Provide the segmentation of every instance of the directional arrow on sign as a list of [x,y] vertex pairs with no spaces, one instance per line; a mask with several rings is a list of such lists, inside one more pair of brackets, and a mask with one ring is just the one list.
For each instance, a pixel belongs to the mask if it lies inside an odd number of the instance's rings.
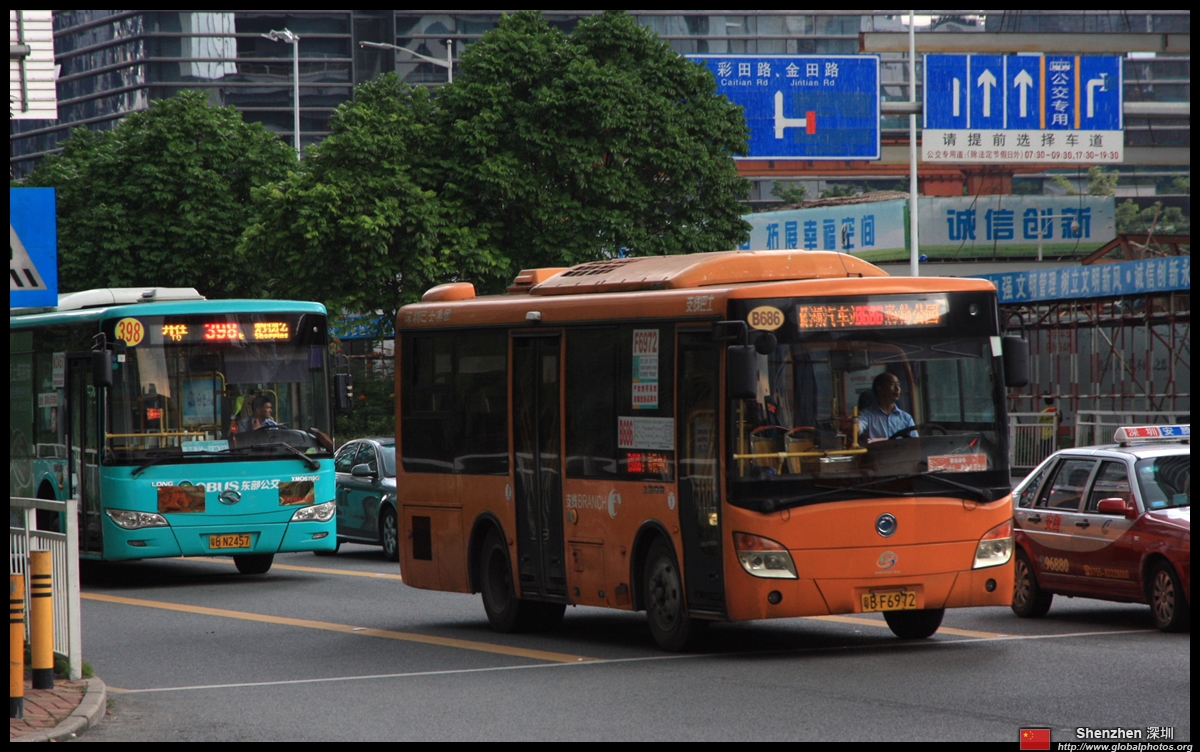
[[1100,87],[1105,87],[1105,80],[1102,78],[1094,78],[1088,80],[1086,87],[1087,97],[1087,118],[1094,118],[1095,90]]
[[23,243],[10,222],[10,291],[44,291],[48,289],[36,266],[32,261]]
[[807,111],[805,117],[801,118],[785,117],[784,112],[784,95],[782,91],[776,91],[774,95],[774,130],[776,139],[784,139],[784,128],[804,128],[807,134],[816,134],[816,111]]
[[985,68],[978,78],[977,83],[983,90],[983,107],[982,112],[984,117],[991,117],[991,95],[992,89],[997,85],[997,80],[990,70]]
[[1026,70],[1021,70],[1014,79],[1014,86],[1018,88],[1019,94],[1019,114],[1021,118],[1027,117],[1028,111],[1028,93],[1034,84],[1031,74]]

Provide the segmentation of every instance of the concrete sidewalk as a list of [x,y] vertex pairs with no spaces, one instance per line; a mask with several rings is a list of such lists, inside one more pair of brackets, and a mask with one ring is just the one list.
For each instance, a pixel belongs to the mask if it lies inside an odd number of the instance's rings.
[[74,681],[56,678],[54,688],[50,690],[36,690],[31,688],[30,672],[26,672],[24,695],[24,719],[10,719],[10,741],[62,741],[78,736],[97,724],[104,716],[106,709],[106,686],[102,680],[95,678]]

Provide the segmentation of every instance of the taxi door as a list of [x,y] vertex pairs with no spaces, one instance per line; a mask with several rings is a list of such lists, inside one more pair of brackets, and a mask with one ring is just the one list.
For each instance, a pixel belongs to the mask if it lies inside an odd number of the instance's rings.
[[1083,563],[1079,557],[1086,543],[1080,536],[1090,525],[1082,525],[1084,518],[1081,511],[1085,489],[1098,464],[1097,459],[1069,457],[1060,461],[1049,479],[1042,487],[1031,509],[1017,510],[1018,523],[1028,536],[1036,575],[1042,587],[1055,591],[1074,591],[1083,588]]
[[1074,523],[1078,528],[1075,536],[1081,543],[1076,557],[1080,565],[1084,587],[1105,598],[1124,597],[1141,600],[1143,596],[1138,573],[1140,554],[1134,545],[1135,532],[1130,532],[1136,520],[1119,514],[1099,514],[1097,507],[1101,499],[1118,498],[1135,503],[1131,490],[1129,472],[1125,460],[1102,460],[1085,497],[1086,500],[1079,519]]

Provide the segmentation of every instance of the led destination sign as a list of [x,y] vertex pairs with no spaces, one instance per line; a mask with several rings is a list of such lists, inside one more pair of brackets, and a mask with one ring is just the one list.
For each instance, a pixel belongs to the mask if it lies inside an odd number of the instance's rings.
[[285,321],[261,321],[240,323],[233,321],[201,321],[193,323],[182,323],[174,322],[161,324],[159,328],[163,342],[238,342],[287,341],[291,339],[292,327],[290,323]]
[[928,296],[921,299],[896,299],[883,301],[802,303],[795,306],[799,330],[822,330],[935,326],[945,324],[949,308],[946,296]]

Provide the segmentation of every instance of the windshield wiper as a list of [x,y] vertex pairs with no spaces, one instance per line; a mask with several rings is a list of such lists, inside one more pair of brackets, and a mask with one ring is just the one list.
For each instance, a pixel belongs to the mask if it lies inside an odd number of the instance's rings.
[[150,467],[168,461],[198,455],[208,455],[228,453],[228,449],[221,450],[205,450],[191,451],[184,453],[169,452],[165,454],[159,454],[140,465],[131,473],[131,477],[136,478],[143,472]]
[[241,449],[253,451],[268,448],[283,447],[305,462],[309,469],[314,470],[318,470],[320,466],[319,462],[293,446],[283,442],[255,444]]
[[981,489],[943,477],[938,471],[933,473],[915,473],[907,475],[881,477],[857,485],[841,486],[813,485],[814,488],[826,489],[819,493],[778,500],[768,499],[762,500],[761,507],[767,512],[799,505],[840,493],[872,489],[875,494],[899,497],[914,495],[914,492],[901,492],[875,487],[883,484],[921,478],[931,478],[946,484],[970,492],[987,503],[995,500],[990,489]]
[[944,471],[935,471],[927,473],[916,473],[903,476],[898,476],[894,479],[900,480],[905,479],[927,478],[939,481],[945,484],[973,493],[985,502],[990,502],[995,500],[991,489],[975,487],[949,479],[943,475]]
[[[881,483],[893,481],[895,477],[874,479],[860,484],[845,486],[813,485],[814,488],[827,489],[818,493],[784,499],[764,499],[761,504],[763,510],[768,512],[776,510],[800,505],[813,500],[844,492],[850,492],[870,488]],[[881,489],[874,489],[877,494],[899,497],[907,496],[907,493]]]

